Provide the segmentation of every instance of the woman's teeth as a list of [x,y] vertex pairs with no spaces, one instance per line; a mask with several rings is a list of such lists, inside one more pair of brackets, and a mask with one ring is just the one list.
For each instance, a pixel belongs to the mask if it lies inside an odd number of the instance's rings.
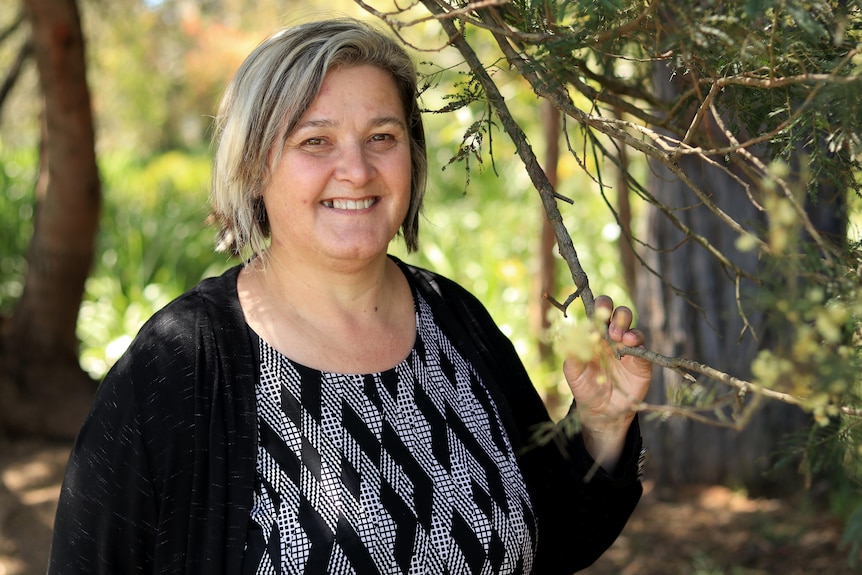
[[326,207],[344,210],[359,210],[371,207],[376,201],[374,198],[368,198],[366,199],[357,200],[341,199],[325,200],[321,203]]

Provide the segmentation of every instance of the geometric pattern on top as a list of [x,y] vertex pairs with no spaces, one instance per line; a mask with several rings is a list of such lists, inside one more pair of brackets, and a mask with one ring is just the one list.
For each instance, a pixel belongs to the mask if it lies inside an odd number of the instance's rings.
[[526,486],[495,405],[476,372],[440,330],[427,303],[416,293],[417,335],[412,353],[392,370],[371,374],[337,374],[310,369],[291,361],[260,339],[261,375],[256,391],[259,433],[256,480],[243,573],[272,574],[494,574],[530,572],[537,538],[535,519]]

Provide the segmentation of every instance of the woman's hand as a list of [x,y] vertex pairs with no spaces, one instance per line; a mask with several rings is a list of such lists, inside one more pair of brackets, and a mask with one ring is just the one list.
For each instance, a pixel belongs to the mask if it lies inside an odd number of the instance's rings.
[[[652,364],[647,360],[627,355],[618,360],[614,350],[603,337],[594,356],[586,363],[570,355],[566,360],[562,369],[573,394],[581,424],[583,438],[588,451],[599,464],[609,472],[614,471],[623,449],[627,432],[636,414],[634,407],[645,398],[650,382],[652,373]],[[643,347],[644,335],[640,330],[631,328],[632,310],[623,306],[614,309],[612,298],[600,295],[595,301],[596,317],[607,317],[607,332],[611,341],[618,346]]]

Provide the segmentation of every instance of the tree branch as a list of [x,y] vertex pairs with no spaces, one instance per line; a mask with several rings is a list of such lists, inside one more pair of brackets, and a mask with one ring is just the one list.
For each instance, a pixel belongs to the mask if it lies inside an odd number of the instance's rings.
[[[497,42],[510,64],[516,67],[521,75],[527,80],[538,95],[552,102],[563,112],[581,124],[592,128],[643,153],[648,157],[658,160],[691,189],[700,201],[734,231],[740,235],[748,233],[742,226],[716,205],[711,199],[684,171],[673,158],[673,152],[685,146],[680,142],[676,142],[649,129],[623,120],[604,118],[586,113],[577,108],[561,87],[551,90],[547,89],[548,84],[541,79],[536,72],[526,66],[524,60],[514,50],[505,38],[495,35]],[[756,282],[755,278],[734,264],[704,237],[685,227],[678,218],[672,217],[673,223],[704,248],[725,267],[735,273]],[[632,136],[625,128],[638,131],[652,140],[656,145],[651,145]],[[769,254],[770,248],[766,243],[756,237],[759,249]],[[705,156],[706,161],[723,170],[728,170]],[[670,217],[672,213],[665,206],[664,213]],[[672,141],[674,145],[666,144],[664,140]]]
[[[589,280],[581,265],[575,248],[564,224],[556,202],[556,193],[529,144],[525,135],[510,113],[503,97],[478,57],[451,21],[447,19],[441,19],[440,24],[449,36],[451,44],[460,52],[480,82],[488,100],[500,119],[504,129],[515,145],[519,156],[524,164],[533,184],[541,198],[547,218],[553,229],[559,252],[569,266],[573,281],[579,292],[588,315],[592,316],[594,305],[594,298],[589,286]],[[443,11],[434,0],[422,0],[423,4],[436,16]]]

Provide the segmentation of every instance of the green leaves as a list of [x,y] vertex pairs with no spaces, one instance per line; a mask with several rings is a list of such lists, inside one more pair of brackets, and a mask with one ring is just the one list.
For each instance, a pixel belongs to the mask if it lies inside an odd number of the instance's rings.
[[78,322],[78,335],[81,340],[81,364],[95,378],[100,378],[124,350],[142,324],[156,311],[206,276],[213,275],[227,268],[232,263],[214,254],[214,232],[205,224],[211,160],[207,153],[188,153],[173,151],[148,159],[123,157],[118,155],[104,156],[101,161],[105,193],[95,268],[88,283]]

